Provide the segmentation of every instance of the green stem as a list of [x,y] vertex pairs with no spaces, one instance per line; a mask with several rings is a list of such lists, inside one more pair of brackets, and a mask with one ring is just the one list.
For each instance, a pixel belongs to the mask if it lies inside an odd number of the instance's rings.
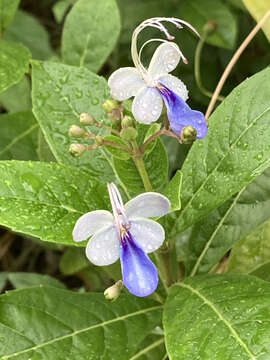
[[[202,83],[200,72],[200,62],[202,49],[205,42],[205,40],[202,36],[199,41],[197,45],[195,53],[194,68],[194,73],[196,82],[198,87],[202,93],[206,96],[212,99],[213,93],[204,88],[203,84]],[[224,99],[224,97],[223,96],[219,96],[218,99],[219,101],[223,101]]]
[[132,144],[135,153],[132,158],[140,175],[143,182],[144,187],[147,192],[149,192],[153,191],[151,183],[147,173],[143,159],[143,155],[140,151],[139,149],[136,141],[133,141]]
[[168,294],[169,290],[168,288],[167,275],[167,271],[166,266],[160,253],[159,252],[155,252],[154,254],[156,262],[158,266],[159,272],[159,276],[166,293]]

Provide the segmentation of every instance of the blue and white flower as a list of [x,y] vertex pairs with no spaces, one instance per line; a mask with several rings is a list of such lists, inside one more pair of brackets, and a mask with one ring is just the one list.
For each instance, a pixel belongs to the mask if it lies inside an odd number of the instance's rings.
[[[159,17],[146,20],[139,25],[133,32],[131,48],[131,54],[135,67],[127,67],[116,70],[109,78],[108,83],[111,90],[111,96],[115,99],[121,101],[128,99],[135,96],[132,106],[132,112],[136,120],[141,123],[148,124],[157,121],[161,114],[164,100],[166,107],[171,129],[179,136],[184,127],[189,126],[193,126],[196,130],[197,134],[197,138],[203,138],[207,132],[207,126],[205,117],[201,112],[191,109],[186,103],[188,96],[188,92],[186,87],[182,81],[169,73],[175,69],[181,59],[186,63],[188,62],[176,43],[168,41],[174,39],[161,22],[168,22],[174,24],[180,29],[184,23],[198,35],[197,31],[188,23],[176,18],[167,18]],[[137,38],[140,32],[147,27],[154,27],[165,33],[168,40],[158,39],[152,39],[143,44],[139,52],[137,50]],[[153,41],[163,42],[156,50],[152,58],[147,70],[141,62],[141,53],[145,45]]]
[[141,194],[129,201],[124,205],[120,194],[115,184],[111,183],[108,188],[113,214],[105,210],[98,210],[87,213],[80,217],[76,223],[73,232],[74,241],[78,242],[91,238],[86,247],[86,255],[91,262],[96,265],[101,266],[109,265],[117,261],[120,257],[123,281],[125,285],[132,294],[142,297],[149,295],[155,291],[158,284],[158,273],[156,267],[150,259],[147,254],[157,250],[163,243],[165,236],[163,227],[157,222],[146,218],[153,217],[162,216],[169,212],[170,206],[169,200],[164,196],[158,193],[153,192],[149,192]]

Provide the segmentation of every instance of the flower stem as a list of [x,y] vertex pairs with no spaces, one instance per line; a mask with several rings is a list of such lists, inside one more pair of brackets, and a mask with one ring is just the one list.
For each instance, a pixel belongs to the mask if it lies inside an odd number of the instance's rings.
[[[202,93],[206,96],[212,99],[213,93],[209,91],[203,86],[201,78],[200,69],[200,62],[202,49],[205,42],[205,40],[202,36],[199,41],[197,45],[195,53],[194,70],[195,79],[198,87]],[[216,97],[219,101],[223,101],[225,97],[221,96]]]
[[143,159],[143,155],[140,150],[138,146],[136,141],[133,141],[132,144],[134,150],[134,154],[132,157],[136,167],[140,175],[143,182],[144,187],[147,192],[151,192],[152,190],[152,186],[146,170],[145,165]]
[[181,143],[181,141],[180,137],[171,131],[165,128],[164,128],[160,130],[159,130],[148,138],[141,146],[140,149],[141,153],[145,153],[144,152],[148,144],[156,138],[163,134],[167,135],[168,136],[174,137],[179,141],[177,142]]
[[222,89],[224,84],[232,69],[242,53],[266,21],[270,16],[270,11],[268,11],[264,16],[257,24],[249,34],[240,46],[235,53],[227,66],[224,71],[215,90],[212,98],[210,102],[207,110],[205,115],[206,119],[208,119],[215,105],[217,99]]

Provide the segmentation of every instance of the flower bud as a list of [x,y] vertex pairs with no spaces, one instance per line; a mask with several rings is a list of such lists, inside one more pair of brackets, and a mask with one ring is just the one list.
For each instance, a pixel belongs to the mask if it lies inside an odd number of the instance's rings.
[[191,126],[188,126],[184,127],[180,135],[181,140],[183,144],[189,144],[193,142],[196,138],[197,134],[197,132],[195,128]]
[[96,144],[98,145],[102,145],[104,140],[100,135],[96,135],[95,138]]
[[111,112],[113,109],[117,109],[119,108],[119,104],[116,100],[112,99],[107,99],[102,105],[103,109],[107,112]]
[[82,144],[76,143],[74,143],[70,145],[69,151],[72,156],[77,157],[81,155],[81,154],[87,150],[87,146]]
[[86,137],[85,136],[86,133],[85,130],[80,127],[76,125],[72,125],[69,130],[69,135],[73,137],[80,138]]
[[121,292],[121,290],[123,286],[123,284],[122,280],[119,280],[113,285],[108,288],[104,291],[104,295],[107,300],[115,301],[119,296]]
[[128,141],[132,141],[136,139],[138,135],[138,133],[136,129],[132,127],[125,127],[127,128],[123,128],[120,133],[120,137],[124,140]]
[[131,117],[129,116],[124,116],[121,123],[122,128],[132,127],[133,125],[133,121]]
[[84,125],[91,125],[95,124],[96,120],[89,114],[85,112],[80,114],[80,123]]
[[203,34],[206,36],[211,35],[217,28],[217,22],[214,20],[210,20],[204,25],[203,30]]

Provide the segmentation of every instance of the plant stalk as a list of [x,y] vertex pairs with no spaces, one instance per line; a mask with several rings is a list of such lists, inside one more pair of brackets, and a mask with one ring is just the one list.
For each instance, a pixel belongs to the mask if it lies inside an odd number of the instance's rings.
[[133,141],[132,144],[135,153],[132,157],[136,167],[140,175],[143,182],[144,187],[147,192],[152,192],[152,186],[149,177],[147,173],[143,159],[143,155],[140,150],[138,146],[136,141]]

